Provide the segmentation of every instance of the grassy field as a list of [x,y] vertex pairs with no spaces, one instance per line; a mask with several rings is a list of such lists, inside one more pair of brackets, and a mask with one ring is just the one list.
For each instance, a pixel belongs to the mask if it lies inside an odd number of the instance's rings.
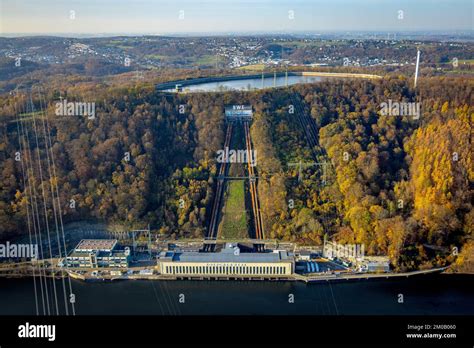
[[255,71],[262,71],[262,69],[266,66],[263,64],[255,64],[251,65],[243,66],[236,69],[242,70]]
[[232,239],[247,238],[248,236],[247,218],[245,208],[245,200],[244,181],[229,181],[225,195],[225,199],[224,214],[219,229],[219,236],[223,239]]
[[216,57],[213,55],[204,55],[195,58],[195,64],[199,65],[214,66],[216,63]]
[[149,55],[145,55],[145,58],[149,59],[158,60],[165,60],[170,58],[170,56],[161,55],[155,54],[147,54]]

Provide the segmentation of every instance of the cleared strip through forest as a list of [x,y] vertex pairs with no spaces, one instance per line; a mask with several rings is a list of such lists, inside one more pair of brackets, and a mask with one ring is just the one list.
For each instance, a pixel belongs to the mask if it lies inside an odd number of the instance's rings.
[[[219,214],[222,204],[222,200],[224,189],[225,183],[225,179],[227,168],[227,162],[225,159],[220,165],[217,179],[217,183],[216,192],[213,202],[210,224],[209,225],[208,234],[206,239],[211,240],[217,239],[217,235],[219,218]],[[232,131],[233,127],[232,123],[228,123],[227,128],[225,140],[224,148],[229,148],[232,136]],[[209,245],[205,245],[204,250],[207,251],[212,247]]]
[[[253,212],[255,224],[256,239],[264,239],[263,221],[261,215],[258,197],[258,193],[254,168],[250,162],[248,161],[249,181],[249,185],[250,189]],[[249,126],[248,121],[243,123],[245,133],[247,152],[250,155],[252,152],[252,147]]]
[[[218,173],[216,191],[212,207],[211,218],[206,239],[212,241],[217,239],[220,212],[223,204],[223,195],[228,167],[226,159],[220,165]],[[264,239],[264,233],[263,222],[259,204],[255,170],[250,160],[247,161],[249,180],[249,188],[253,213],[255,230],[255,239]],[[245,134],[246,149],[249,159],[253,153],[252,147],[249,124],[248,122],[243,122],[243,126]],[[224,148],[229,148],[231,143],[233,127],[233,123],[228,123],[226,133]],[[214,251],[214,244],[205,243],[204,247],[204,251]]]
[[[315,149],[319,149],[319,151],[324,151],[319,146],[319,132],[312,117],[305,111],[302,102],[296,93],[290,94],[290,98],[291,102],[294,107],[296,115],[304,132],[314,160],[315,162],[319,163],[318,155]],[[327,216],[326,214],[322,214],[321,217],[323,223],[323,227],[326,233],[328,233],[331,225],[332,216]],[[320,155],[327,157],[326,153],[320,153]],[[319,167],[320,170],[326,170],[320,166]]]
[[301,107],[301,102],[296,95],[290,93],[291,102],[295,109],[297,117],[305,133],[306,138],[310,147],[315,161],[317,161],[317,156],[315,151],[315,147],[319,144],[318,137],[318,131],[315,125],[313,120],[305,113],[302,106]]

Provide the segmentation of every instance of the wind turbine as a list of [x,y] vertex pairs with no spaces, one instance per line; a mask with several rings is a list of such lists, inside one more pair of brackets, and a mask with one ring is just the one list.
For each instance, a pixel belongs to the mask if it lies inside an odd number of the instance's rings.
[[417,85],[418,74],[419,70],[420,52],[421,53],[419,49],[418,48],[417,53],[416,68],[415,72],[414,87],[415,89]]

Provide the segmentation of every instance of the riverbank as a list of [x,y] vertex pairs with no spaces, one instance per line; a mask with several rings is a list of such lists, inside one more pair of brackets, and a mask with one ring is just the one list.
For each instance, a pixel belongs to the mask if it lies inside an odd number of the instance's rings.
[[17,278],[44,277],[60,279],[67,275],[73,279],[79,280],[85,282],[98,282],[132,280],[165,281],[180,281],[184,280],[199,281],[208,280],[231,281],[241,281],[300,282],[309,283],[347,280],[359,280],[399,278],[438,273],[445,272],[449,267],[398,273],[353,273],[345,272],[328,274],[324,273],[307,275],[303,275],[295,273],[288,276],[267,276],[263,277],[241,276],[234,276],[230,275],[226,276],[177,276],[156,274],[152,269],[147,272],[133,272],[133,270],[123,271],[118,271],[115,269],[110,269],[102,268],[98,270],[62,269],[49,270],[40,274],[37,270],[25,269],[20,273],[10,273],[0,272],[0,277],[9,278]]
[[172,280],[177,281],[185,280],[200,281],[204,280],[237,281],[270,281],[303,282],[308,283],[347,280],[364,280],[385,278],[386,279],[392,278],[409,277],[422,275],[440,273],[446,271],[447,267],[433,269],[399,273],[346,273],[326,274],[302,275],[295,273],[290,276],[279,277],[279,276],[252,277],[238,276],[215,276],[211,277],[207,276],[175,276],[155,274],[136,274],[130,275],[126,274],[119,276],[109,275],[91,276],[80,274],[74,271],[68,270],[69,274],[72,278],[88,282],[99,281],[130,280],[149,280],[168,281]]

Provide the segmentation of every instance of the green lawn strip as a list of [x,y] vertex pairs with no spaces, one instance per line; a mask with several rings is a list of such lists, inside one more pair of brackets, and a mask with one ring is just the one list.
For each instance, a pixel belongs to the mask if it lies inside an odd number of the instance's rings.
[[220,237],[224,239],[235,238],[245,238],[248,236],[245,206],[245,200],[244,181],[241,180],[237,181],[229,181],[225,195],[225,203],[223,219],[220,228]]

